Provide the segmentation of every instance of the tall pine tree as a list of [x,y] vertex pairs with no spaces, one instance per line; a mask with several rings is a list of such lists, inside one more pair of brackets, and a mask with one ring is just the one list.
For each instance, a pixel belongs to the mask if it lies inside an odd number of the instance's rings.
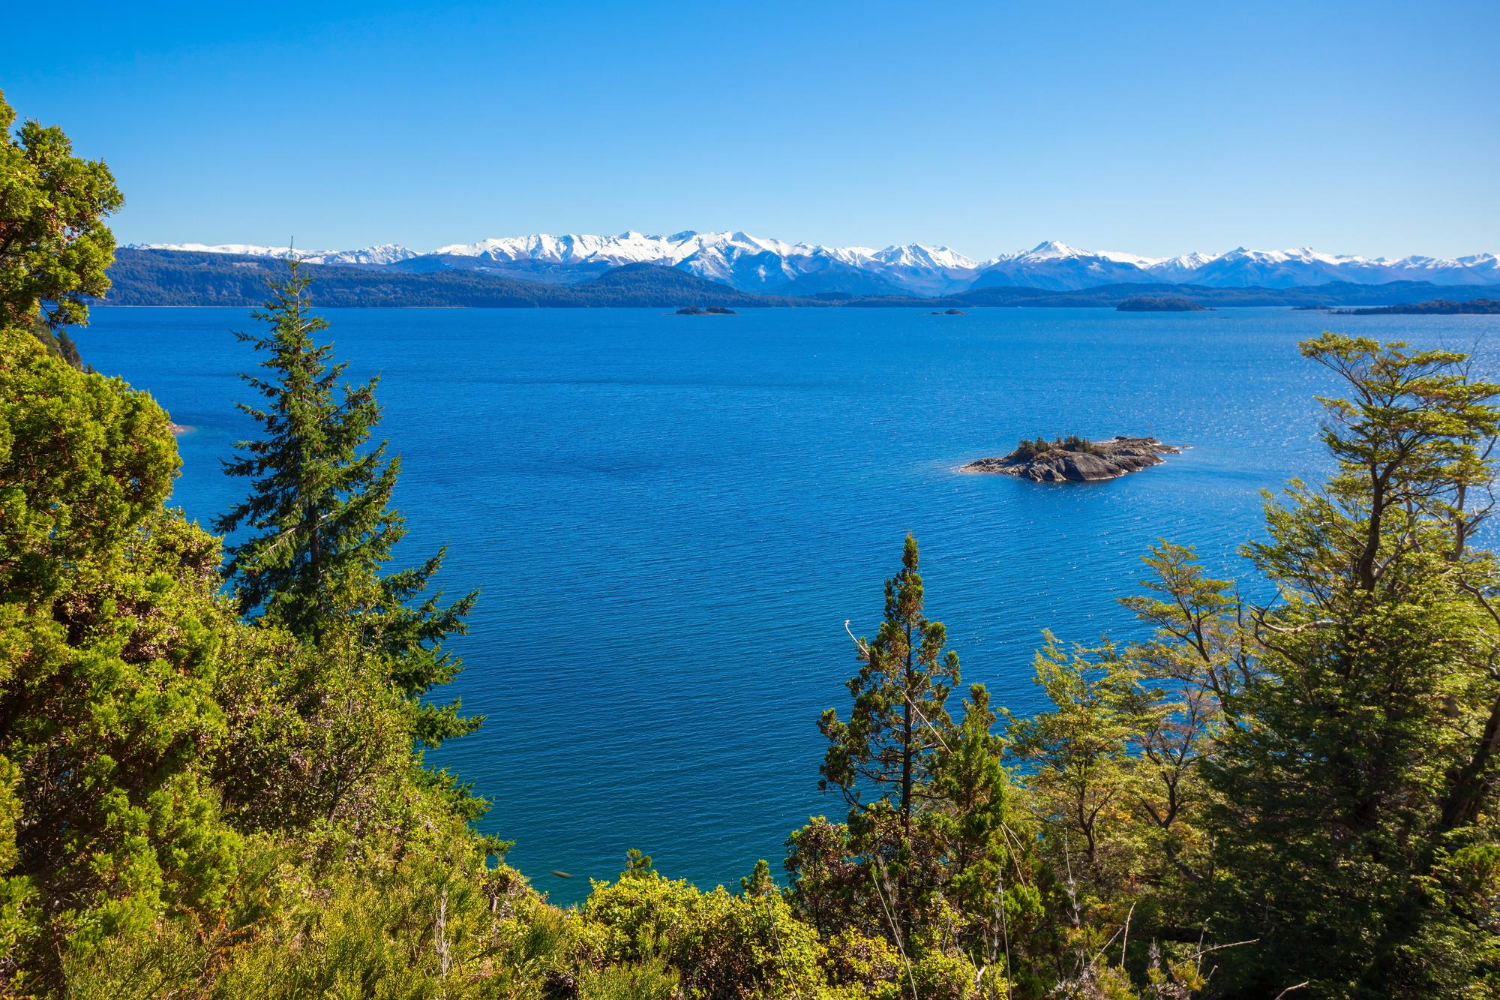
[[913,822],[943,741],[942,732],[953,727],[945,702],[960,678],[957,652],[946,650],[945,626],[926,617],[916,541],[909,534],[905,540],[902,569],[885,584],[885,616],[875,640],[857,640],[862,669],[846,684],[855,699],[849,721],[841,721],[833,708],[824,713],[818,726],[829,742],[819,787],[837,787],[850,807],[849,828],[857,849],[876,860],[881,881],[895,880],[885,888],[899,929],[893,928],[898,944],[908,936],[915,916]]
[[257,610],[301,638],[320,642],[331,628],[353,625],[365,646],[388,657],[391,682],[411,704],[416,738],[430,746],[474,730],[481,719],[459,715],[457,702],[437,706],[422,701],[429,689],[452,680],[462,665],[442,644],[451,635],[461,633],[478,592],[444,606],[441,592],[423,597],[447,550],[408,570],[381,574],[405,532],[404,517],[389,504],[400,473],[400,456],[387,457],[387,441],[367,447],[382,410],[375,396],[378,377],[354,387],[343,381],[348,362],[333,362],[333,344],[317,342],[328,321],[311,313],[308,292],[311,281],[292,260],[287,280],[273,287],[271,299],[251,317],[269,326],[268,332],[235,334],[263,355],[260,374],[241,375],[264,399],[262,405],[238,404],[262,428],[262,436],[237,443],[238,454],[224,466],[227,474],[251,479],[250,495],[215,522],[215,530],[228,533],[246,530],[249,536],[229,546],[229,569],[245,611]]
[[855,702],[849,722],[840,721],[834,708],[825,712],[818,726],[830,743],[822,768],[821,787],[836,786],[853,808],[860,809],[866,792],[873,792],[896,808],[905,839],[910,839],[914,807],[926,767],[939,744],[938,730],[952,725],[945,707],[947,697],[960,678],[957,652],[945,651],[946,635],[944,626],[925,617],[922,579],[918,572],[918,546],[909,534],[904,545],[902,570],[885,584],[885,618],[874,641],[857,640],[862,668],[847,684]]

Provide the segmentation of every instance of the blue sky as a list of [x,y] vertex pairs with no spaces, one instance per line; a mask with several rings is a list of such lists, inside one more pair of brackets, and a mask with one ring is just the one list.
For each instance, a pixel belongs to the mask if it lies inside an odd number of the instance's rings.
[[1500,3],[850,4],[792,3],[146,5],[20,4],[6,15],[8,33],[33,43],[7,46],[0,86],[21,115],[64,126],[82,153],[110,163],[128,199],[115,227],[121,241],[253,242],[336,248],[397,241],[418,249],[517,233],[736,229],[784,239],[836,244],[943,243],[979,258],[1049,240],[1150,254],[1307,245],[1338,252],[1451,255],[1500,249]]

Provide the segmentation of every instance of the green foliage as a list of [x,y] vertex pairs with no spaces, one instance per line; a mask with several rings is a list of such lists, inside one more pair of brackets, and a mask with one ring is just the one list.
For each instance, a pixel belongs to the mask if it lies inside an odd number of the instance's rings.
[[1054,451],[1063,451],[1079,453],[1097,454],[1099,449],[1092,441],[1079,435],[1071,434],[1050,440],[1040,436],[1034,439],[1022,439],[1009,457],[1023,461],[1033,459]]
[[1284,596],[1279,607],[1254,612],[1261,672],[1233,702],[1241,723],[1227,730],[1222,749],[1205,769],[1222,834],[1216,894],[1225,906],[1219,922],[1262,937],[1261,951],[1275,967],[1300,969],[1325,994],[1343,996],[1458,996],[1484,962],[1485,947],[1462,956],[1444,945],[1465,921],[1458,913],[1433,907],[1433,874],[1453,837],[1488,845],[1494,798],[1493,734],[1500,715],[1500,634],[1491,601],[1497,582],[1494,558],[1466,544],[1489,510],[1490,468],[1481,451],[1497,432],[1499,386],[1470,379],[1463,355],[1326,335],[1303,345],[1303,353],[1344,378],[1352,398],[1323,400],[1329,416],[1323,437],[1339,468],[1321,493],[1294,484],[1283,501],[1267,500],[1268,539],[1247,550]]
[[641,964],[629,965],[612,965],[599,969],[589,969],[579,977],[578,987],[581,1000],[672,1000],[679,995],[680,977],[665,960],[655,959]]
[[[412,745],[425,734],[408,689],[392,681],[393,651],[431,639],[421,606],[385,617],[387,636],[373,643],[355,615],[331,620],[316,643],[271,622],[247,623],[222,591],[220,542],[163,505],[179,463],[165,414],[146,396],[50,357],[25,328],[0,331],[0,746],[0,987],[10,996],[308,995],[302,989],[342,991],[358,980],[371,995],[455,994],[443,984],[458,961],[488,968],[510,906],[512,938],[540,904],[513,872],[486,862],[500,845],[469,830],[462,786],[423,769]],[[399,577],[390,593],[409,594],[414,577]]]
[[[849,718],[825,712],[823,779],[849,806],[844,824],[817,817],[789,837],[784,889],[761,860],[734,893],[666,879],[638,850],[576,910],[549,907],[469,824],[480,809],[458,778],[424,768],[419,751],[474,724],[424,697],[459,668],[443,647],[473,603],[425,596],[442,554],[406,572],[382,573],[404,524],[389,502],[400,463],[367,442],[379,415],[374,384],[344,386],[296,268],[262,315],[271,332],[247,339],[265,354],[261,440],[245,442],[232,470],[253,480],[252,493],[221,525],[251,532],[231,550],[240,601],[223,594],[220,541],[164,506],[179,463],[165,414],[143,393],[68,365],[32,325],[45,298],[53,326],[79,321],[112,244],[98,220],[119,202],[103,166],[72,159],[62,134],[29,124],[12,140],[10,110],[0,103],[7,136],[0,184],[0,612],[0,994],[19,997],[724,998],[1171,998],[1482,998],[1500,993],[1500,666],[1500,562],[1472,542],[1493,512],[1491,450],[1500,430],[1500,386],[1473,379],[1463,355],[1325,334],[1302,351],[1346,381],[1349,399],[1327,399],[1324,440],[1338,468],[1321,491],[1298,483],[1266,504],[1267,536],[1244,550],[1279,598],[1260,608],[1205,572],[1192,550],[1163,541],[1147,555],[1143,593],[1124,601],[1145,627],[1136,642],[1069,648],[1048,634],[1034,665],[1047,708],[1001,725],[984,687],[971,686],[958,721],[946,709],[960,672],[942,625],[926,618],[916,543],[909,536],[876,639],[861,640]],[[1093,447],[1070,438],[1022,443],[1036,452]]]
[[822,769],[821,787],[836,786],[857,816],[892,801],[908,834],[916,787],[939,742],[935,733],[950,722],[944,704],[959,677],[957,653],[943,650],[947,638],[943,624],[926,619],[916,541],[907,536],[901,571],[885,585],[885,617],[875,641],[857,640],[861,670],[847,685],[855,700],[849,723],[839,721],[835,709],[825,712],[819,726],[830,744]]
[[1054,445],[1042,436],[1035,439],[1022,439],[1012,453],[1013,457],[1022,460],[1029,460],[1047,453],[1053,449]]
[[[1032,767],[1029,785],[1050,829],[1063,836],[1063,851],[1080,850],[1080,871],[1086,871],[1091,881],[1118,880],[1129,873],[1115,871],[1106,829],[1124,809],[1130,782],[1128,748],[1137,721],[1129,710],[1137,679],[1131,670],[1117,661],[1114,648],[1064,650],[1048,632],[1046,646],[1035,658],[1037,681],[1054,707],[1011,722],[1012,753]],[[1103,659],[1102,666],[1090,657]]]
[[80,377],[63,366],[47,364],[34,342],[22,333],[0,334],[0,460],[6,472],[0,479],[0,600],[33,610],[47,603],[68,585],[71,572],[97,572],[94,553],[119,554],[137,532],[142,521],[163,504],[179,464],[165,414],[146,394],[126,392],[122,383],[96,376]]
[[[251,479],[251,495],[215,522],[218,531],[250,530],[250,536],[230,547],[230,566],[244,610],[257,609],[298,637],[320,644],[341,633],[363,649],[385,658],[389,683],[403,696],[414,719],[416,738],[430,747],[474,730],[481,720],[460,715],[458,703],[432,704],[424,699],[433,688],[453,680],[462,664],[442,646],[447,637],[464,631],[464,619],[477,599],[477,591],[444,606],[441,592],[422,597],[443,563],[441,551],[419,566],[381,575],[405,529],[403,517],[389,503],[400,472],[400,457],[386,458],[387,443],[366,448],[381,411],[375,395],[378,378],[355,387],[340,383],[348,363],[332,363],[333,346],[315,340],[328,322],[310,312],[307,279],[293,260],[287,280],[274,288],[265,308],[251,315],[271,328],[265,335],[238,335],[265,357],[260,366],[266,374],[241,376],[266,400],[262,407],[240,405],[264,430],[263,438],[238,442],[239,455],[225,466],[228,474]],[[358,652],[346,647],[346,660]]]
[[947,636],[943,624],[926,619],[916,541],[907,536],[900,571],[885,584],[885,616],[875,640],[856,640],[861,669],[847,684],[854,701],[848,723],[840,721],[834,708],[825,712],[818,726],[829,742],[819,787],[837,787],[850,807],[849,828],[856,850],[870,859],[869,877],[877,883],[877,892],[898,937],[909,935],[925,895],[917,869],[924,865],[914,846],[913,820],[942,741],[942,731],[952,726],[945,704],[952,687],[960,681],[957,653],[944,650]]
[[265,308],[250,315],[271,327],[267,335],[236,334],[266,358],[259,364],[267,376],[241,375],[265,400],[264,409],[241,403],[239,408],[264,428],[264,438],[236,443],[240,453],[225,468],[227,474],[251,479],[251,495],[216,521],[215,529],[228,533],[244,527],[256,533],[229,548],[229,571],[236,579],[244,608],[261,608],[299,637],[315,637],[356,600],[351,590],[360,587],[388,558],[400,532],[400,519],[387,505],[399,473],[399,458],[385,460],[386,443],[361,453],[381,412],[375,397],[376,378],[358,387],[339,386],[348,363],[332,364],[333,344],[318,344],[313,336],[327,328],[327,320],[311,314],[307,294],[310,281],[292,260],[288,280],[274,287]]
[[1013,946],[1024,951],[1036,923],[1038,899],[1022,856],[1028,829],[1002,762],[1003,742],[992,731],[995,718],[984,686],[971,687],[961,723],[955,724],[946,709],[947,696],[960,679],[957,654],[946,650],[944,626],[926,618],[916,542],[907,537],[901,572],[886,584],[885,619],[875,641],[856,640],[862,670],[848,683],[855,702],[848,724],[830,709],[819,724],[830,744],[822,770],[825,785],[839,788],[850,807],[847,825],[834,825],[819,816],[789,838],[787,862],[796,912],[830,939],[861,943],[851,951],[836,951],[831,959],[842,975],[868,984],[871,968],[882,968],[887,992],[901,983],[924,996],[1005,996]]
[[[0,606],[0,750],[8,775],[7,896],[14,901],[36,893],[49,904],[41,910],[20,910],[32,927],[8,923],[8,933],[91,940],[99,935],[138,933],[168,910],[210,921],[236,875],[238,835],[224,823],[205,760],[225,737],[225,718],[214,698],[224,634],[238,625],[217,595],[218,542],[160,507],[178,463],[164,414],[146,396],[127,392],[119,382],[82,374],[45,355],[22,332],[0,335],[0,431],[9,446],[0,451],[4,532],[0,532],[0,584],[7,602]],[[20,982],[51,963],[43,951],[40,969],[20,962],[14,978]]]
[[753,890],[733,896],[721,886],[705,894],[686,882],[665,880],[654,870],[633,868],[613,884],[598,883],[580,912],[584,920],[604,931],[599,940],[600,957],[607,962],[665,961],[680,973],[683,992],[693,998],[738,998],[817,995],[829,986],[823,962],[826,953],[815,930],[796,918],[782,895],[766,879]]
[[[1035,665],[1049,708],[1009,722],[1004,740],[996,738],[983,690],[974,691],[962,725],[933,726],[941,748],[925,766],[910,836],[878,800],[843,827],[818,818],[791,837],[788,862],[798,912],[830,940],[847,931],[885,938],[902,960],[909,993],[942,989],[913,979],[918,969],[963,961],[993,969],[998,924],[1011,996],[1189,997],[1210,989],[1227,997],[1274,996],[1293,987],[1319,997],[1479,997],[1494,993],[1500,944],[1494,816],[1500,775],[1500,566],[1470,542],[1494,509],[1488,455],[1500,427],[1500,387],[1472,378],[1463,355],[1326,335],[1303,346],[1304,354],[1345,378],[1350,399],[1328,399],[1324,439],[1339,468],[1321,492],[1294,482],[1284,501],[1267,500],[1267,539],[1245,550],[1281,596],[1270,609],[1246,604],[1230,582],[1208,577],[1191,549],[1164,542],[1150,551],[1142,594],[1123,601],[1152,631],[1142,641],[1068,649],[1049,635]],[[890,920],[881,879],[882,842],[925,894],[909,929]],[[1077,443],[1022,442],[1035,455]],[[1009,778],[1004,760],[1014,760],[1025,780]]]
[[77,365],[77,354],[62,327],[87,323],[87,297],[102,295],[110,286],[106,271],[113,259],[115,240],[103,219],[124,205],[109,169],[103,163],[74,157],[70,140],[58,127],[44,127],[30,120],[15,128],[16,114],[0,94],[0,330],[29,330],[53,353]]

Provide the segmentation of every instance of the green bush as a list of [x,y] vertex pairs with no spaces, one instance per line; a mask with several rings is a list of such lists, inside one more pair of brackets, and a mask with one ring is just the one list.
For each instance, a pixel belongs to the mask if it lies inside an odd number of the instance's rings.
[[1070,434],[1049,441],[1043,437],[1032,439],[1022,439],[1012,453],[1012,457],[1022,460],[1031,460],[1055,450],[1092,454],[1096,454],[1100,451],[1095,443],[1084,437],[1074,434]]

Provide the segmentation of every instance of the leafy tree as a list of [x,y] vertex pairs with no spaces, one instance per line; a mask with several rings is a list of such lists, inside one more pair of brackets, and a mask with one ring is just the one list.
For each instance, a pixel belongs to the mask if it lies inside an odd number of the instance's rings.
[[261,406],[240,405],[263,429],[263,437],[240,442],[226,473],[251,479],[251,494],[214,523],[220,532],[248,529],[250,536],[230,546],[229,566],[245,610],[259,609],[298,636],[317,642],[353,620],[364,645],[388,657],[390,682],[406,697],[416,720],[416,738],[431,746],[472,731],[481,720],[459,715],[457,702],[436,706],[422,700],[431,689],[452,680],[462,666],[442,644],[451,635],[462,632],[477,591],[445,606],[438,592],[414,604],[441,567],[443,551],[418,566],[381,576],[405,530],[403,517],[389,505],[400,471],[400,457],[387,457],[387,442],[366,448],[382,410],[375,396],[378,377],[355,387],[341,382],[348,363],[332,363],[333,345],[316,342],[327,321],[311,313],[308,292],[311,281],[292,260],[287,280],[272,288],[272,299],[252,316],[270,327],[266,333],[237,335],[265,357],[260,366],[265,374],[241,376],[266,400]]
[[1027,804],[1040,821],[1039,850],[1042,870],[1040,907],[1048,918],[1043,943],[1069,990],[1088,995],[1114,995],[1120,974],[1100,962],[1113,945],[1123,946],[1123,927],[1129,916],[1128,890],[1141,874],[1140,826],[1132,821],[1130,807],[1138,782],[1129,749],[1141,722],[1135,711],[1139,693],[1138,676],[1113,646],[1066,649],[1048,632],[1045,645],[1035,658],[1036,679],[1051,706],[1026,718],[1010,718],[1008,729],[1009,751],[1026,769]]
[[207,923],[222,907],[237,869],[238,836],[224,823],[203,753],[223,739],[224,718],[213,696],[225,631],[234,629],[233,613],[217,598],[217,542],[161,508],[178,463],[165,415],[145,394],[127,392],[119,381],[83,374],[50,357],[24,330],[0,331],[0,666],[0,794],[4,875],[0,882],[0,935],[10,946],[0,979],[14,989],[55,976],[58,953],[70,938],[80,947],[105,935],[141,930],[168,909]]
[[930,788],[935,802],[920,818],[921,835],[939,845],[943,860],[942,897],[951,911],[951,927],[959,946],[977,967],[993,971],[992,980],[1025,978],[1025,960],[1035,956],[1035,935],[1043,916],[1042,899],[1035,880],[1035,824],[1031,822],[1004,763],[1005,742],[995,731],[996,716],[984,685],[971,685],[962,722],[948,733],[938,753]]
[[824,948],[815,929],[797,919],[783,896],[770,883],[768,871],[756,876],[755,890],[733,895],[722,886],[705,893],[682,881],[669,881],[649,867],[633,864],[616,883],[598,883],[580,911],[583,920],[600,931],[597,947],[606,962],[650,964],[662,959],[680,974],[684,995],[712,1000],[765,997],[830,995]]
[[15,129],[16,114],[0,94],[0,327],[29,331],[53,353],[77,365],[77,352],[62,327],[87,323],[87,298],[104,295],[110,285],[106,272],[113,258],[115,239],[103,219],[123,206],[123,199],[106,164],[75,157],[69,138],[58,128],[27,121]]
[[1488,444],[1500,425],[1499,386],[1471,378],[1463,355],[1326,334],[1303,345],[1303,353],[1341,376],[1352,398],[1322,400],[1329,415],[1323,438],[1339,467],[1322,492],[1295,483],[1282,501],[1267,500],[1268,540],[1248,546],[1249,555],[1280,592],[1278,605],[1252,614],[1260,671],[1229,704],[1235,720],[1204,772],[1214,792],[1220,875],[1214,886],[1219,925],[1261,941],[1243,970],[1247,990],[1271,988],[1275,975],[1300,974],[1323,996],[1470,996],[1486,952],[1448,947],[1475,923],[1437,889],[1438,872],[1466,844],[1489,844],[1494,834],[1483,818],[1496,799],[1492,720],[1500,687],[1500,623],[1489,611],[1497,580],[1493,558],[1468,548],[1474,527],[1487,516]]
[[1101,884],[1115,877],[1106,830],[1124,808],[1132,780],[1128,749],[1139,720],[1130,711],[1137,677],[1117,658],[1113,646],[1067,651],[1048,633],[1046,647],[1035,657],[1037,683],[1043,688],[1053,708],[1010,722],[1011,751],[1033,768],[1029,784],[1045,803],[1042,807],[1064,835],[1063,851],[1079,850],[1077,872]]
[[[1143,860],[1156,904],[1190,921],[1188,901],[1208,876],[1211,833],[1204,820],[1209,794],[1202,781],[1202,763],[1215,752],[1225,726],[1233,723],[1237,700],[1259,671],[1253,637],[1243,621],[1244,607],[1231,582],[1207,577],[1193,549],[1163,541],[1142,558],[1153,574],[1140,583],[1146,593],[1120,600],[1154,630],[1149,639],[1130,644],[1123,655],[1140,682],[1128,690],[1120,706],[1135,719],[1130,741],[1131,803],[1150,848]],[[1163,922],[1166,915],[1143,915]]]

